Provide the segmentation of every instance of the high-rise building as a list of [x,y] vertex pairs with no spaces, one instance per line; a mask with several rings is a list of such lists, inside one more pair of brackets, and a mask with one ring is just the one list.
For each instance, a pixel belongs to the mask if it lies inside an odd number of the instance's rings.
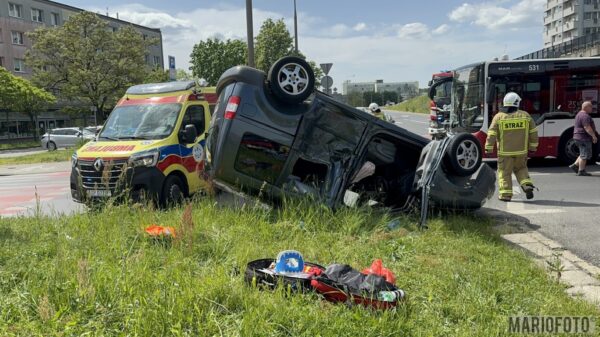
[[353,92],[375,92],[382,93],[386,91],[396,92],[404,99],[412,98],[418,95],[419,88],[418,81],[404,82],[392,82],[386,83],[382,80],[377,80],[373,82],[352,82],[349,80],[343,82],[343,94],[346,95]]
[[583,36],[600,32],[600,0],[547,0],[544,16],[544,28],[543,39],[545,48],[554,46]]
[[[25,33],[44,26],[60,26],[71,16],[84,11],[85,10],[49,0],[0,0],[0,65],[18,76],[30,77],[31,71],[25,63],[25,55],[27,50],[31,48],[31,42]],[[47,111],[40,112],[37,121],[32,122],[28,116],[22,113],[3,111],[0,115],[0,140],[9,139],[29,138],[33,136],[36,126],[41,130],[47,130],[76,124],[70,115],[61,112],[57,107],[53,107]],[[122,27],[131,26],[139,32],[145,38],[154,38],[159,41],[157,45],[149,47],[145,62],[150,66],[164,68],[164,62],[161,29],[151,28],[135,24],[106,15],[98,14],[99,17],[107,22],[110,30],[116,31]],[[93,123],[97,118],[90,111],[90,117],[84,115],[83,124]],[[4,108],[0,106],[0,112]]]

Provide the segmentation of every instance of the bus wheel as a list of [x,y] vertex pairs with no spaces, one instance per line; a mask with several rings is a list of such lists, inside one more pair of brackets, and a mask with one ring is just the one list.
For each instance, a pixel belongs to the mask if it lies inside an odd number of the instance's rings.
[[161,199],[161,205],[164,207],[171,205],[176,205],[181,204],[184,198],[184,191],[183,184],[180,179],[180,178],[174,175],[171,175],[165,180],[162,192]]
[[445,159],[446,167],[459,176],[468,176],[476,172],[480,167],[482,160],[482,150],[476,137],[469,133],[459,133],[451,139],[446,152]]
[[565,164],[571,165],[576,160],[579,155],[579,149],[576,142],[573,138],[573,128],[565,132],[561,137],[559,144],[559,148],[558,159]]

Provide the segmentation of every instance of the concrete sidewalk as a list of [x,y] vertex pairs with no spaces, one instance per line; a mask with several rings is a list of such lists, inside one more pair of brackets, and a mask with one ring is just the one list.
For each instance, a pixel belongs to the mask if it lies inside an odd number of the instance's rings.
[[4,150],[0,151],[0,158],[9,158],[25,156],[40,153],[46,152],[49,150],[44,149],[41,147],[36,147],[34,148],[20,149],[8,150]]
[[68,172],[71,170],[71,165],[70,161],[65,161],[63,162],[42,163],[30,164],[24,164],[4,165],[0,166],[0,176],[24,175],[45,173]]

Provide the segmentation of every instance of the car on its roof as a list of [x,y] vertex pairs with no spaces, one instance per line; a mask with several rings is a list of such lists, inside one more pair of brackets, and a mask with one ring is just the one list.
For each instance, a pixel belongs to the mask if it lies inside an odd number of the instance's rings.
[[207,137],[208,176],[217,188],[237,193],[241,192],[265,196],[276,202],[286,196],[312,195],[331,207],[354,206],[358,204],[379,205],[395,209],[405,209],[421,200],[422,216],[428,208],[428,201],[440,208],[477,209],[494,193],[495,173],[486,165],[482,165],[482,151],[473,135],[464,133],[438,141],[431,141],[393,124],[379,119],[368,113],[342,103],[315,89],[313,71],[302,58],[286,57],[274,63],[268,74],[254,68],[240,66],[229,69],[221,77],[216,88],[218,100]]

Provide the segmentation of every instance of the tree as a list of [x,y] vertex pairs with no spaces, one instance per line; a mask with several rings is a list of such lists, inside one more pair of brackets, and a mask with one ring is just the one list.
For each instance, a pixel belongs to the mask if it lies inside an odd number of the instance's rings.
[[176,77],[177,81],[189,81],[194,80],[194,76],[183,69],[177,69],[176,72]]
[[256,67],[266,73],[274,62],[285,56],[295,55],[293,45],[293,39],[282,18],[276,21],[274,21],[270,18],[264,21],[256,38],[256,45],[255,49],[256,61]]
[[355,107],[364,106],[365,106],[363,96],[360,92],[354,91],[353,91],[349,93],[348,92],[346,100],[348,104]]
[[[55,102],[55,97],[46,91],[35,86],[27,80],[13,75],[3,67],[0,67],[0,93],[0,107],[10,111],[25,112],[34,126],[36,124],[39,112],[46,109],[48,105]],[[34,127],[34,131],[35,139],[39,139],[38,128]]]
[[129,86],[143,82],[151,68],[145,62],[148,47],[158,43],[156,39],[144,39],[142,35],[129,25],[114,32],[109,28],[107,23],[92,12],[83,12],[70,17],[63,26],[42,28],[27,34],[34,43],[25,60],[34,69],[32,81],[49,91],[57,92],[67,101],[90,105],[96,108],[99,113],[104,114],[108,112]]
[[165,70],[161,68],[156,68],[146,74],[146,78],[144,79],[144,83],[159,83],[166,82],[170,80],[169,75],[169,70]]
[[246,64],[247,47],[245,43],[240,40],[230,40],[222,41],[218,39],[208,39],[205,41],[201,41],[193,47],[193,50],[190,56],[191,60],[191,69],[194,77],[203,78],[207,81],[209,85],[215,85],[223,72],[234,66]]
[[399,103],[401,99],[400,93],[395,91],[384,91],[382,94],[382,99],[384,103],[390,102],[394,102]]

